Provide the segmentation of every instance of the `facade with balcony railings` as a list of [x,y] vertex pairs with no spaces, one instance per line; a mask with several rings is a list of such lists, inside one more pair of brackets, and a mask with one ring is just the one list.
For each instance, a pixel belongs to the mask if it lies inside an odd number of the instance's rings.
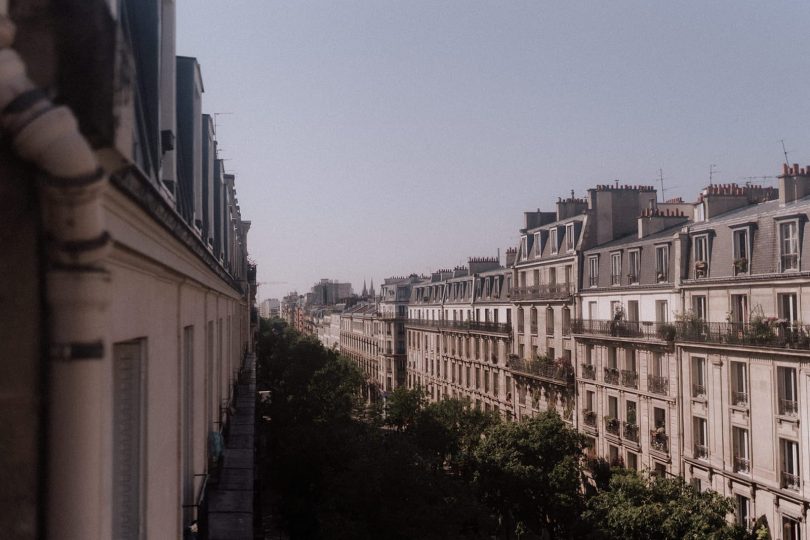
[[576,342],[579,429],[590,437],[591,453],[632,469],[646,469],[661,474],[677,474],[681,473],[679,414],[677,398],[679,373],[673,342],[675,337],[674,317],[680,308],[680,296],[674,285],[679,282],[679,257],[685,243],[679,231],[692,214],[690,205],[661,203],[645,210],[638,219],[636,233],[583,252],[583,283],[578,295],[582,317],[573,321],[573,332]]
[[740,520],[766,516],[772,530],[784,530],[785,537],[806,537],[808,531],[806,511],[810,502],[810,431],[807,424],[810,413],[810,328],[810,239],[806,231],[810,215],[810,170],[793,166],[784,168],[778,192],[766,187],[713,186],[703,191],[696,214],[697,222],[688,227],[688,247],[684,254],[683,315],[677,326],[676,344],[682,367],[681,384],[685,475],[695,484],[736,498]]
[[417,275],[413,274],[407,277],[394,277],[386,278],[381,286],[378,301],[379,316],[381,323],[379,327],[380,333],[379,338],[381,345],[381,361],[385,370],[385,388],[387,392],[406,384],[407,370],[406,334],[405,323],[408,317],[408,305],[410,301],[412,285],[420,280]]
[[413,284],[411,302],[408,307],[409,317],[405,324],[409,387],[423,387],[432,401],[450,397],[468,398],[473,405],[481,409],[499,411],[507,417],[512,417],[512,379],[507,367],[507,358],[511,349],[511,315],[510,310],[511,272],[500,266],[498,258],[469,258],[468,266],[436,272],[429,278]]
[[339,348],[341,355],[351,360],[359,367],[366,377],[366,384],[364,388],[364,397],[371,402],[376,402],[383,399],[386,391],[392,390],[386,385],[392,375],[387,371],[384,359],[385,343],[380,338],[384,324],[379,315],[377,304],[373,302],[364,302],[345,309],[340,315],[340,335]]

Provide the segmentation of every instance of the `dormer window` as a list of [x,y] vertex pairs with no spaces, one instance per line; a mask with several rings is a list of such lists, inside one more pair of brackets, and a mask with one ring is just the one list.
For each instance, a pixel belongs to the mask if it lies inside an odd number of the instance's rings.
[[734,275],[746,274],[749,273],[750,263],[750,251],[751,253],[749,227],[733,230],[733,255]]
[[521,238],[521,258],[525,260],[526,259],[528,258],[528,254],[527,247],[528,243],[526,235]]
[[791,221],[783,222],[779,224],[780,267],[781,272],[799,271],[799,246],[798,223],[795,219]]
[[633,284],[637,284],[639,282],[640,268],[640,251],[637,249],[628,252],[628,267],[629,265],[628,279],[629,283]]
[[541,234],[539,232],[534,234],[534,252],[536,257],[540,257],[542,253],[542,251]]
[[566,225],[566,230],[565,234],[566,240],[566,251],[570,252],[574,251],[575,246],[574,229],[574,223],[570,223]]
[[656,281],[660,283],[669,281],[669,277],[668,273],[669,267],[669,245],[656,246]]
[[611,253],[611,285],[621,285],[621,271],[622,267],[621,260],[621,252]]
[[592,256],[588,258],[589,278],[589,286],[594,287],[598,286],[598,256]]
[[695,278],[708,277],[709,265],[708,242],[708,236],[705,235],[694,237],[694,250]]
[[550,229],[551,254],[558,254],[558,232],[556,228]]

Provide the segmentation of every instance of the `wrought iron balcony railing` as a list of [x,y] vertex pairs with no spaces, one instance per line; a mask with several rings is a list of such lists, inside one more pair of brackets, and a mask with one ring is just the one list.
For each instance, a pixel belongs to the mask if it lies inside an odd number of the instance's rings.
[[771,317],[761,318],[747,322],[706,322],[699,320],[681,321],[674,323],[677,330],[676,340],[680,341],[714,343],[732,345],[810,350],[810,326]]
[[650,433],[650,444],[653,449],[663,452],[669,452],[669,440],[668,436],[665,431],[651,430]]
[[734,455],[734,471],[741,473],[748,473],[750,470],[750,460],[746,457],[738,455]]
[[587,364],[583,363],[581,366],[582,370],[582,378],[585,379],[595,380],[595,366],[592,364]]
[[676,336],[676,326],[670,323],[661,323],[645,321],[609,320],[583,319],[574,319],[572,323],[572,330],[574,334],[646,340],[665,341],[673,341]]
[[595,429],[597,422],[597,416],[595,411],[589,410],[584,410],[583,413],[583,423],[587,426],[594,427]]
[[648,390],[651,392],[663,395],[667,395],[669,386],[668,378],[654,375],[648,375]]
[[604,379],[605,383],[610,384],[618,385],[619,381],[620,373],[618,369],[614,368],[604,368]]
[[785,471],[781,471],[781,486],[786,489],[789,489],[798,491],[801,486],[801,481],[799,475]]
[[562,283],[564,284],[546,284],[516,287],[512,291],[512,300],[535,300],[564,299],[570,297],[574,291],[570,284]]
[[705,385],[701,384],[693,383],[692,386],[692,397],[701,397],[701,398],[706,396],[706,389]]
[[630,388],[638,388],[638,372],[631,370],[621,370],[621,381],[623,386]]
[[623,437],[628,440],[637,443],[639,442],[639,428],[637,424],[633,423],[623,422]]
[[605,416],[604,418],[605,428],[606,432],[615,436],[618,437],[620,436],[621,426],[621,421],[617,418],[610,416]]
[[513,355],[509,360],[509,368],[515,371],[530,375],[534,375],[547,380],[568,385],[574,384],[574,370],[572,365],[560,363],[536,360],[527,360]]
[[708,456],[708,447],[704,445],[698,444],[694,445],[693,455],[695,458],[702,459],[706,459]]
[[732,391],[731,395],[732,401],[732,405],[737,406],[744,406],[748,405],[748,392]]
[[476,321],[463,321],[439,320],[407,319],[403,321],[407,327],[419,328],[457,330],[468,330],[486,332],[507,334],[511,333],[511,325],[508,323],[500,323]]
[[779,414],[787,416],[794,416],[798,415],[798,402],[794,400],[779,399]]

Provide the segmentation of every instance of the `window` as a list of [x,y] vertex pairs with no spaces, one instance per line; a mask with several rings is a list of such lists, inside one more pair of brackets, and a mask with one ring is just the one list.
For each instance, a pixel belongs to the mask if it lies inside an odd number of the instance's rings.
[[490,373],[488,370],[484,370],[483,376],[484,388],[484,392],[487,393],[490,391]]
[[609,461],[612,466],[621,466],[622,464],[619,455],[619,448],[613,445],[609,445]]
[[574,251],[575,246],[574,227],[574,223],[570,223],[566,225],[566,230],[565,234],[566,238],[566,250],[569,252]]
[[745,363],[732,361],[730,365],[731,367],[731,403],[735,406],[746,406],[748,403],[747,374],[747,367]]
[[492,375],[492,390],[493,396],[497,398],[499,394],[499,377],[497,372],[493,372]]
[[617,369],[617,356],[615,347],[609,347],[607,353],[608,351],[608,369]]
[[530,310],[530,326],[531,334],[536,335],[538,334],[538,312],[537,308],[532,307]]
[[563,335],[571,335],[571,312],[569,306],[564,306],[562,310],[562,331]]
[[701,479],[696,477],[692,477],[689,482],[691,487],[697,492],[701,492],[702,490],[702,484]]
[[702,357],[692,357],[692,368],[691,372],[692,388],[692,397],[706,397],[705,374],[706,359]]
[[627,305],[627,321],[632,322],[639,322],[639,302],[636,300],[628,300]]
[[747,529],[750,527],[750,501],[747,497],[738,494],[736,497],[736,508],[735,515],[737,523],[741,526]]
[[797,519],[794,519],[789,517],[783,516],[782,519],[782,540],[801,540],[801,536],[800,523]]
[[781,486],[787,489],[800,490],[799,459],[799,453],[798,442],[786,439],[780,439],[781,482]]
[[636,453],[628,451],[627,453],[626,468],[633,470],[638,470],[638,456]]
[[709,261],[708,252],[708,237],[704,235],[705,236],[698,236],[694,238],[694,250],[695,272],[695,277],[706,277],[708,274],[708,265]]
[[798,316],[797,293],[781,293],[777,295],[779,314],[779,318],[783,319],[789,323],[791,328],[795,327],[794,323],[798,320]]
[[535,233],[534,236],[534,248],[533,246],[534,252],[536,257],[540,257],[542,253],[542,250],[541,237],[540,233]]
[[521,238],[521,256],[524,260],[528,257],[527,244],[528,244],[526,235]]
[[669,321],[669,317],[668,300],[656,300],[655,304],[656,314],[656,323],[666,323]]
[[518,333],[524,333],[524,309],[522,308],[517,308]]
[[733,231],[733,255],[734,275],[745,274],[749,272],[750,255],[749,232],[747,228],[739,229]]
[[556,286],[557,281],[556,276],[557,278],[557,273],[556,268],[549,268],[549,275],[548,282],[549,286]]
[[779,223],[779,238],[780,252],[781,272],[799,270],[799,250],[798,223],[794,221]]
[[549,307],[546,310],[546,335],[554,335],[554,329],[555,325],[554,316],[554,312],[553,308]]
[[734,464],[734,472],[747,473],[750,471],[749,451],[749,433],[747,429],[736,427],[732,427],[732,437]]
[[640,254],[639,250],[633,250],[628,252],[628,265],[629,267],[628,272],[628,277],[629,283],[634,284],[639,283],[640,267]]
[[705,295],[696,295],[692,297],[692,309],[695,316],[699,319],[703,321],[707,321],[707,299]]
[[621,285],[621,253],[612,253],[611,256],[611,285]]
[[746,294],[731,294],[731,323],[744,324],[748,322],[750,313],[748,305],[748,298]]
[[558,244],[558,238],[557,229],[553,227],[550,231],[551,254],[557,254],[559,245]]
[[618,418],[618,398],[614,396],[608,396],[608,416],[611,418]]
[[798,408],[797,377],[795,368],[783,367],[777,367],[777,376],[779,407],[778,409],[780,415],[794,416],[798,414]]
[[475,373],[475,388],[479,390],[480,390],[481,386],[481,369],[477,367],[476,366]]
[[708,446],[707,442],[708,438],[707,429],[707,422],[705,419],[698,417],[693,417],[693,436],[694,444],[693,457],[700,459],[706,459],[708,456]]
[[656,246],[656,282],[665,282],[669,281],[669,246]]
[[134,539],[142,537],[140,531],[142,504],[143,452],[145,383],[144,362],[143,354],[145,349],[143,340],[114,344],[113,349],[113,480],[113,534],[115,538]]
[[598,284],[598,256],[592,256],[588,258],[589,278],[589,287],[596,287]]

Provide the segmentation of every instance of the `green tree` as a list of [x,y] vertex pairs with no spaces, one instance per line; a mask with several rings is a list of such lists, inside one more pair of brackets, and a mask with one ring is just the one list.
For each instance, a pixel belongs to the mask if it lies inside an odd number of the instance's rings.
[[728,523],[727,516],[734,509],[732,500],[710,491],[700,492],[690,486],[680,477],[661,478],[638,474],[634,471],[614,471],[609,483],[609,488],[590,499],[583,517],[593,530],[591,538],[608,539],[657,540],[741,540],[748,537],[742,528]]
[[574,533],[577,521],[584,504],[580,490],[581,456],[585,443],[584,437],[568,427],[554,411],[544,413],[522,422],[498,424],[491,429],[475,450],[476,468],[474,477],[483,501],[492,509],[501,524],[502,531],[506,536],[527,534],[556,538],[570,538]]
[[426,403],[426,396],[423,390],[419,387],[412,389],[401,386],[395,389],[389,396],[386,402],[385,411],[385,423],[401,431],[414,425],[420,412]]

